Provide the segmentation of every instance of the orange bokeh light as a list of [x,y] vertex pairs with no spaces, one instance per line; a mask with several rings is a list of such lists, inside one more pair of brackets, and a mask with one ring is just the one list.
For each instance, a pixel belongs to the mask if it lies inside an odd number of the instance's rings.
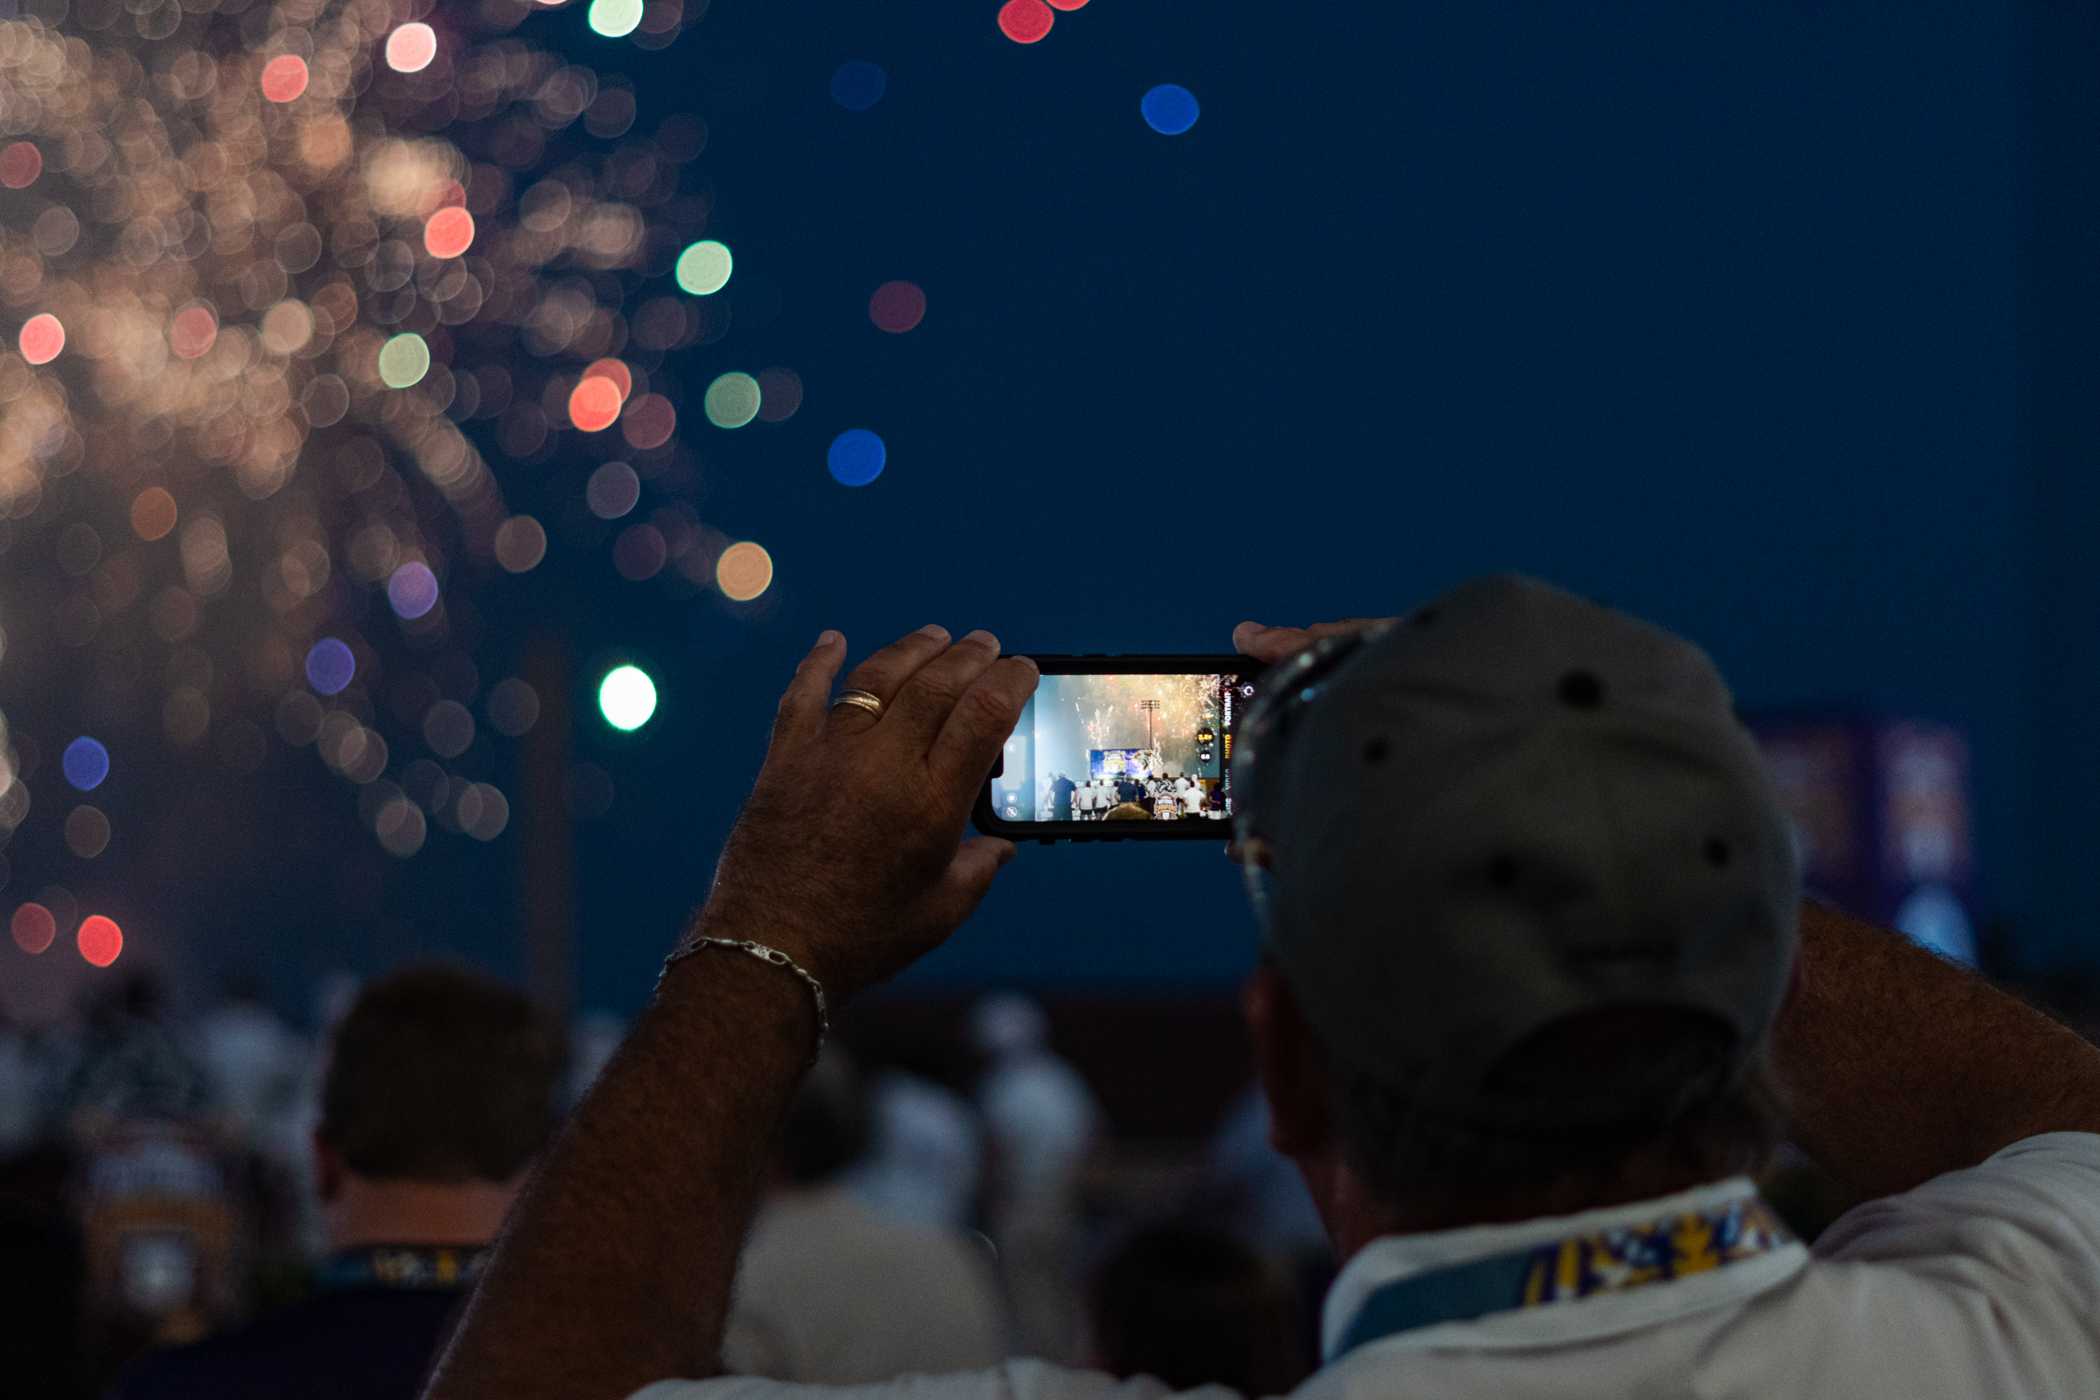
[[16,944],[23,952],[32,955],[41,954],[51,946],[56,936],[56,919],[52,912],[42,904],[28,901],[15,911],[11,921],[11,934]]
[[609,378],[617,385],[623,403],[633,391],[633,373],[622,361],[612,358],[602,358],[595,361],[585,369],[583,378]]
[[41,313],[32,317],[23,325],[18,338],[19,349],[24,358],[32,365],[43,365],[55,359],[63,350],[66,339],[64,327],[54,314]]
[[586,432],[602,431],[618,419],[622,405],[622,397],[618,384],[608,377],[590,376],[582,379],[571,392],[568,405],[571,422],[579,429]]
[[271,59],[264,67],[261,77],[261,90],[265,98],[274,103],[288,103],[295,100],[306,91],[310,79],[307,64],[297,56],[287,54]]
[[426,223],[424,238],[426,249],[433,257],[444,258],[457,257],[465,253],[472,243],[475,235],[475,224],[472,216],[464,207],[449,206],[438,209]]
[[76,935],[76,944],[81,955],[87,962],[98,967],[108,967],[119,958],[124,942],[122,930],[114,920],[102,915],[93,915],[83,921]]
[[163,538],[173,530],[178,518],[177,502],[171,493],[155,485],[140,492],[131,506],[130,516],[133,529],[142,540],[151,541]]
[[208,352],[216,340],[219,324],[211,309],[200,304],[187,307],[173,318],[170,333],[170,347],[176,356],[186,359],[196,359]]

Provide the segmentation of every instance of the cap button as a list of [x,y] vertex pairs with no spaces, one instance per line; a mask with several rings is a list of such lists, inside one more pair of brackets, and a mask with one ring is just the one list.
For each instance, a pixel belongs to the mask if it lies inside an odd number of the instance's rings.
[[1558,696],[1565,704],[1578,709],[1593,709],[1598,707],[1602,700],[1602,684],[1595,675],[1585,670],[1575,670],[1562,675],[1558,685]]

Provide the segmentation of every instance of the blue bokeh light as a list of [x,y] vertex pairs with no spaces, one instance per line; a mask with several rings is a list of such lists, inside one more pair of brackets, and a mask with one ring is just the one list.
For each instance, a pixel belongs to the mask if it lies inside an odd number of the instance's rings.
[[1149,127],[1162,134],[1179,136],[1195,126],[1200,114],[1200,105],[1190,90],[1175,84],[1161,84],[1150,89],[1141,100],[1141,112]]
[[411,621],[425,616],[436,606],[440,591],[437,579],[427,565],[417,561],[412,561],[397,568],[388,580],[387,590],[390,606],[399,617]]
[[870,430],[855,428],[838,434],[828,450],[827,463],[831,475],[844,486],[857,487],[868,485],[881,475],[886,464],[886,447],[882,439]]
[[346,643],[334,637],[324,637],[313,645],[306,658],[305,671],[310,684],[318,694],[333,696],[347,688],[355,676],[356,666],[354,654]]
[[883,98],[887,87],[887,73],[880,65],[863,60],[850,60],[836,69],[831,82],[831,96],[840,106],[850,111],[861,112],[871,108]]
[[81,736],[73,740],[64,750],[61,765],[66,780],[79,791],[86,792],[95,789],[107,778],[110,767],[110,758],[105,746],[93,737]]

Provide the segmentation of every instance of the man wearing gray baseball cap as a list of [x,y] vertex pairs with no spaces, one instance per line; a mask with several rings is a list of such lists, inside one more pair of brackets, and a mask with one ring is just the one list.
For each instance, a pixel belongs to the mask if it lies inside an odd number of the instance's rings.
[[[1306,1397],[2100,1397],[2100,1051],[1969,973],[1888,933],[1802,899],[1790,830],[1727,690],[1703,652],[1659,629],[1526,578],[1499,576],[1469,583],[1401,620],[1238,630],[1239,648],[1273,665],[1235,758],[1235,846],[1260,913],[1266,953],[1244,996],[1277,1146],[1297,1161],[1345,1265],[1324,1306],[1324,1365],[1298,1392]],[[795,1400],[770,1382],[716,1377],[723,1312],[769,1138],[834,1001],[907,966],[966,919],[1013,848],[984,838],[958,844],[970,803],[1035,684],[1034,669],[979,632],[955,644],[933,627],[877,653],[848,679],[863,701],[824,711],[844,644],[827,633],[790,686],[767,764],[693,929],[672,956],[655,1001],[570,1128],[518,1212],[429,1397]],[[986,1373],[901,1379],[840,1400],[1153,1400],[1166,1388],[1018,1360]],[[1866,1197],[1807,1249],[1763,1201],[1751,1181],[1782,1133]],[[803,802],[819,773],[851,801]]]

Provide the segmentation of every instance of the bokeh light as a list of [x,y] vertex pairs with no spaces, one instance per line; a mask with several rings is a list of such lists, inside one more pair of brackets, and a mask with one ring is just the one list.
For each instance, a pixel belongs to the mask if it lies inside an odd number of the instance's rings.
[[26,954],[35,955],[43,953],[51,947],[57,936],[57,920],[53,912],[42,904],[31,901],[24,903],[16,909],[10,921],[10,930],[17,947]]
[[1006,0],[997,13],[997,23],[1002,33],[1016,43],[1031,44],[1039,41],[1048,35],[1055,21],[1055,14],[1045,0]]
[[623,397],[619,385],[610,377],[593,374],[580,380],[569,395],[568,410],[571,423],[583,432],[598,432],[610,427],[619,417],[623,404]]
[[472,246],[475,232],[475,224],[471,213],[462,206],[449,206],[436,210],[425,223],[424,240],[426,250],[433,257],[444,259],[460,257]]
[[584,372],[583,378],[603,378],[611,380],[616,386],[623,403],[633,390],[634,376],[628,366],[619,359],[607,357],[592,362]]
[[429,24],[418,21],[400,25],[388,37],[385,49],[386,60],[390,68],[403,73],[421,72],[434,60],[437,49],[437,36]]
[[171,322],[169,336],[170,351],[179,358],[195,360],[208,353],[217,339],[219,328],[218,318],[211,308],[202,304],[191,304],[176,314]]
[[1160,84],[1147,91],[1141,100],[1141,114],[1148,125],[1157,132],[1168,135],[1183,134],[1195,125],[1200,114],[1200,107],[1194,95],[1187,88],[1174,84]]
[[608,724],[621,731],[632,732],[647,723],[656,710],[658,699],[656,687],[647,673],[632,664],[623,664],[612,669],[602,678],[598,693],[598,702],[601,713]]
[[260,81],[261,90],[265,98],[272,103],[290,103],[306,92],[309,81],[309,70],[304,60],[295,55],[285,54],[271,59],[263,68]]
[[647,451],[664,446],[674,434],[677,416],[675,408],[666,396],[651,393],[639,395],[632,399],[622,417],[622,433],[628,444],[638,450]]
[[834,479],[846,486],[855,487],[865,486],[880,476],[886,464],[886,447],[880,436],[870,430],[856,428],[840,433],[831,444],[827,452],[827,467]]
[[899,334],[913,330],[923,319],[927,306],[926,294],[917,284],[902,279],[883,283],[871,296],[868,311],[871,321],[882,331]]
[[387,339],[379,349],[377,364],[381,380],[389,389],[407,389],[419,384],[428,373],[431,361],[428,345],[420,334],[404,331]]
[[792,418],[802,405],[804,391],[801,379],[791,368],[773,367],[761,371],[757,377],[761,395],[760,420],[769,423],[780,423]]
[[1047,0],[1053,9],[1069,12],[1084,8],[1089,0]]
[[106,968],[118,960],[124,945],[123,932],[115,920],[103,915],[92,915],[82,921],[76,934],[76,945],[82,958],[94,966]]
[[410,561],[397,567],[388,579],[387,592],[389,603],[396,615],[407,620],[418,619],[430,613],[439,600],[440,588],[434,572],[422,561]]
[[771,585],[774,575],[773,562],[768,552],[755,542],[739,542],[724,550],[716,565],[716,583],[722,593],[733,601],[746,602],[761,596]]
[[886,92],[887,74],[880,65],[864,60],[848,60],[834,72],[830,89],[833,100],[840,106],[850,111],[860,112],[868,110],[878,103]]
[[500,733],[513,738],[521,736],[532,728],[541,713],[539,695],[530,684],[517,677],[509,677],[499,682],[490,690],[485,704],[491,725]]
[[547,547],[546,532],[537,519],[527,514],[508,518],[497,530],[493,546],[499,563],[509,573],[523,573],[535,568],[544,558]]
[[732,276],[734,260],[730,250],[725,244],[715,240],[702,240],[689,245],[680,255],[675,266],[675,278],[682,289],[695,296],[713,295],[726,286]]
[[111,763],[107,748],[97,739],[87,736],[80,736],[71,741],[63,752],[61,766],[65,778],[77,791],[86,792],[94,790],[108,777]]
[[719,428],[730,429],[742,428],[757,417],[762,403],[762,393],[757,379],[748,373],[733,371],[718,376],[710,385],[704,397],[704,410],[710,422]]
[[592,0],[588,13],[588,24],[595,33],[608,38],[621,38],[633,33],[640,25],[644,12],[643,0]]
[[42,170],[43,162],[41,153],[34,143],[27,141],[16,141],[0,149],[0,187],[21,190],[35,182]]
[[73,855],[81,859],[94,859],[106,851],[113,831],[106,814],[91,804],[82,804],[73,808],[66,818],[63,829],[66,845]]
[[23,358],[31,365],[44,365],[55,359],[62,352],[66,340],[65,329],[57,317],[50,313],[39,313],[25,322],[18,335],[18,345]]
[[593,515],[605,520],[617,519],[632,511],[640,499],[640,477],[627,463],[615,461],[606,463],[593,472],[586,485],[586,502]]
[[317,694],[332,696],[340,693],[350,685],[356,674],[356,660],[351,648],[343,641],[334,637],[324,637],[314,643],[307,655],[304,668],[309,684]]
[[134,498],[130,513],[131,523],[134,531],[142,541],[156,541],[171,533],[178,519],[178,507],[174,496],[164,488],[155,486],[144,489]]

